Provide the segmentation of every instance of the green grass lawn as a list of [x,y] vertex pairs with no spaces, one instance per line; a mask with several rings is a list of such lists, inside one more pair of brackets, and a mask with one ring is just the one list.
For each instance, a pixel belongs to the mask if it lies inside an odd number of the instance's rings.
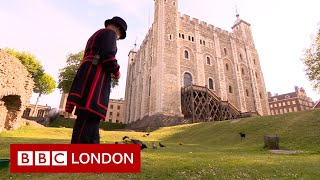
[[[291,113],[275,116],[258,117],[242,119],[239,121],[230,121],[203,123],[171,127],[161,128],[151,133],[149,137],[141,137],[145,133],[137,132],[111,131],[102,131],[101,143],[113,143],[120,140],[125,134],[131,138],[136,138],[146,142],[149,147],[151,147],[151,142],[160,142],[168,146],[166,148],[150,149],[143,150],[142,155],[142,173],[138,174],[108,174],[104,173],[94,174],[10,174],[9,169],[4,169],[0,170],[0,179],[121,179],[240,179],[320,179],[320,110],[312,110],[303,112]],[[23,127],[15,131],[9,131],[0,133],[0,157],[5,158],[9,158],[9,145],[12,143],[69,143],[71,135],[72,129],[66,128],[43,128]],[[277,134],[280,138],[280,148],[284,150],[299,150],[298,154],[273,154],[263,148],[264,144],[263,137],[268,134]],[[247,134],[246,140],[241,140],[238,132],[243,132]]]

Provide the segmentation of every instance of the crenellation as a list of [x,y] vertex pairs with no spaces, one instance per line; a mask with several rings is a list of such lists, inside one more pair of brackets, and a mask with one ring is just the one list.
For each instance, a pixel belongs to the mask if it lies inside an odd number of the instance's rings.
[[203,21],[200,21],[200,25],[204,27],[207,27],[207,23]]
[[195,18],[192,18],[192,22],[194,22],[194,24],[199,24],[199,19]]

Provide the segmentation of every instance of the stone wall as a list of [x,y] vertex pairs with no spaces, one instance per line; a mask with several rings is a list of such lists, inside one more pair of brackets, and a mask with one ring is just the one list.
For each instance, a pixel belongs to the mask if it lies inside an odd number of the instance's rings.
[[33,88],[34,83],[30,75],[26,69],[20,62],[19,60],[9,55],[3,50],[0,49],[0,131],[5,130],[12,130],[18,128],[22,122],[21,117],[25,108],[29,103],[30,98],[32,94]]

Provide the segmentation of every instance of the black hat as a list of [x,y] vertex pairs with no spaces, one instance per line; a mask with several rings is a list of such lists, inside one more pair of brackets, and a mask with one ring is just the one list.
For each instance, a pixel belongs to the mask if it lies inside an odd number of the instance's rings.
[[119,27],[121,31],[121,35],[120,39],[125,39],[126,36],[127,26],[126,22],[121,18],[117,16],[116,16],[111,19],[107,19],[105,22],[105,27],[106,27],[110,24],[114,24]]

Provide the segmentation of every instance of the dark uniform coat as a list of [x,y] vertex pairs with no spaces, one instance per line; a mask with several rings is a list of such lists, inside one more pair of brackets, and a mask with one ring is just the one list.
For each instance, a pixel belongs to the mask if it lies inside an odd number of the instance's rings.
[[[77,110],[87,111],[92,113],[98,116],[102,119],[106,119],[105,118],[107,111],[109,101],[109,97],[111,88],[111,77],[112,73],[115,78],[118,78],[120,75],[119,70],[120,66],[119,66],[115,57],[117,52],[116,39],[116,33],[110,29],[104,28],[94,33],[89,39],[86,46],[85,53],[83,60],[78,70],[75,78],[72,85],[67,101],[65,111],[71,113],[76,105]],[[93,61],[95,55],[99,55],[100,57],[97,65],[94,65]]]

